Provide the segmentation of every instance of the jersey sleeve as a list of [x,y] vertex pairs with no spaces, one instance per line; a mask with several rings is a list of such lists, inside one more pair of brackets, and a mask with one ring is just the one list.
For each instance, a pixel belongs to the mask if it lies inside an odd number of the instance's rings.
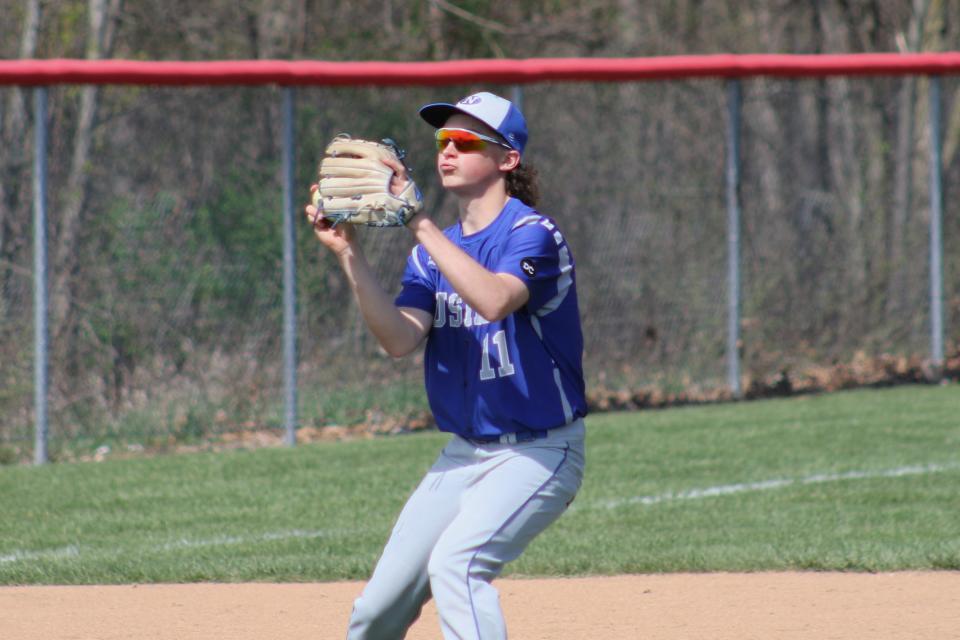
[[402,288],[395,300],[396,307],[411,307],[421,309],[431,314],[434,314],[436,284],[435,269],[426,252],[421,245],[416,245],[408,257],[402,280]]
[[515,276],[525,283],[531,295],[526,308],[533,313],[551,308],[551,302],[563,298],[572,281],[573,263],[565,240],[556,225],[546,217],[537,216],[527,219],[511,230],[495,272],[508,273]]

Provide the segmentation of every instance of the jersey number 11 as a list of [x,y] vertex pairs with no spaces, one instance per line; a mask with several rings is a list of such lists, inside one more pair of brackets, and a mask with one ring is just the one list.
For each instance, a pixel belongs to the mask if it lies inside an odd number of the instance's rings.
[[480,371],[480,379],[483,381],[491,380],[498,376],[503,377],[509,376],[515,374],[515,366],[510,362],[508,346],[504,330],[499,330],[493,336],[492,341],[497,350],[499,366],[495,372],[490,361],[490,334],[484,334],[482,349],[482,365]]

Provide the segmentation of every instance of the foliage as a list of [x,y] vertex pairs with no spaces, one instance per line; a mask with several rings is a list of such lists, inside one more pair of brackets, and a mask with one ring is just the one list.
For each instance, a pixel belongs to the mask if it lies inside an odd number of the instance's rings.
[[[94,94],[70,85],[50,90],[50,229],[53,287],[66,303],[52,325],[52,421],[60,437],[167,413],[156,408],[182,404],[228,411],[230,424],[266,423],[280,399],[281,285],[280,98],[276,87],[104,87]],[[857,352],[912,358],[927,352],[927,156],[925,81],[886,78],[809,80],[753,78],[743,80],[743,365],[751,379],[765,379],[783,370],[848,361]],[[591,384],[631,376],[636,384],[723,386],[725,347],[724,85],[718,81],[655,83],[551,83],[523,86],[524,108],[534,128],[528,157],[541,171],[545,211],[558,219],[575,253]],[[960,2],[705,3],[688,0],[649,3],[597,0],[358,2],[200,3],[175,0],[121,3],[107,55],[133,59],[213,59],[436,60],[497,57],[632,56],[734,52],[808,53],[946,49],[958,38]],[[9,87],[0,96],[0,441],[23,438],[31,423],[31,117],[29,93]],[[429,133],[414,115],[419,105],[481,88],[511,93],[513,86],[299,88],[297,98],[297,202],[305,201],[324,143],[339,130],[395,138],[407,147],[429,207],[445,225],[454,215],[433,178]],[[305,225],[298,225],[298,314],[303,385],[338,385],[371,376],[385,360],[362,326],[332,257],[320,252]],[[960,183],[960,83],[943,78],[947,348],[959,343],[960,261],[950,249],[960,238],[952,185]],[[87,52],[90,2],[40,3],[37,57],[81,57]],[[369,257],[387,289],[395,290],[411,238],[390,232],[363,235]],[[0,0],[0,57],[19,56],[29,1]],[[341,410],[318,408],[308,418],[322,423]],[[79,216],[76,234],[66,219],[68,210]]]

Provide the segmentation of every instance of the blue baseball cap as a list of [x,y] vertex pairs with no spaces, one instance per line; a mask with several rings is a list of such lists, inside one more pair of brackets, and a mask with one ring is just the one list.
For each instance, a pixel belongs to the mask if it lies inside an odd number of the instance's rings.
[[525,119],[521,112],[512,102],[488,92],[480,92],[465,97],[455,104],[445,103],[433,103],[423,106],[419,111],[419,115],[428,123],[436,128],[443,127],[448,118],[455,113],[462,113],[473,117],[491,127],[514,149],[522,154],[528,138],[528,134]]

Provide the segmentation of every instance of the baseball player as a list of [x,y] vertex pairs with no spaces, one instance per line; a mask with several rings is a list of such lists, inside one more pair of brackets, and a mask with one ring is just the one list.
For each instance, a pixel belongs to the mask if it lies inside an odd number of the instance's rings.
[[[372,575],[353,607],[347,637],[351,640],[394,640],[404,637],[430,596],[435,599],[444,638],[483,640],[506,638],[506,628],[493,579],[569,506],[580,486],[584,467],[584,419],[586,408],[582,367],[582,343],[573,255],[555,220],[537,211],[535,174],[521,162],[528,135],[525,118],[512,102],[482,91],[454,103],[433,103],[420,108],[419,115],[436,129],[436,168],[443,186],[458,199],[459,222],[442,230],[421,210],[406,225],[417,243],[408,257],[400,293],[393,299],[380,287],[355,240],[355,225],[325,222],[313,205],[305,209],[321,242],[336,255],[367,324],[385,350],[395,357],[412,353],[426,340],[424,367],[427,396],[439,429],[454,434],[401,512]],[[395,162],[391,192],[400,193],[411,181],[402,163]]]

